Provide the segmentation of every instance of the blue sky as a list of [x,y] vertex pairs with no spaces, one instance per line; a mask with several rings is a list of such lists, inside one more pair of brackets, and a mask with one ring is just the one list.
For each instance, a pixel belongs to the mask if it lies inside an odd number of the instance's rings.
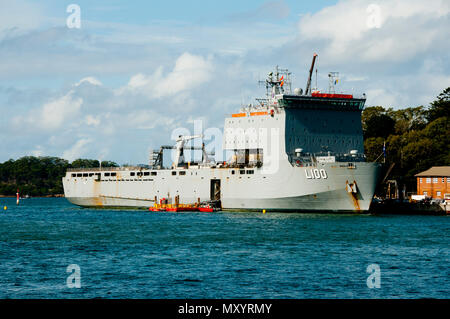
[[[147,1],[143,0],[127,1],[65,1],[56,0],[52,1],[44,1],[45,10],[56,18],[70,3],[76,3],[85,10],[86,19],[104,22],[118,22],[122,23],[146,25],[150,22],[164,20],[178,22],[185,22],[212,25],[232,19],[236,16],[248,14],[248,16],[256,15],[258,8],[270,5],[271,1],[250,0],[244,1],[240,0],[218,1],[202,0],[180,1]],[[325,7],[336,3],[338,1],[307,1],[285,0],[283,6],[290,9],[288,13],[282,20],[288,20],[296,22],[299,14],[311,12],[315,12]]]
[[[341,91],[367,94],[367,105],[380,105],[397,108],[429,104],[445,87],[450,86],[449,44],[450,32],[449,2],[444,0],[419,1],[385,0],[297,1],[292,0],[260,1],[55,1],[0,1],[0,127],[0,161],[27,155],[58,156],[72,160],[79,157],[108,159],[123,163],[146,163],[150,149],[169,143],[174,132],[182,128],[192,131],[194,120],[202,120],[204,128],[223,128],[223,118],[265,92],[255,83],[276,65],[289,68],[294,74],[294,87],[304,87],[312,53],[318,52],[318,86],[326,91],[328,71],[340,71],[340,81],[337,89]],[[81,29],[68,29],[66,7],[73,2],[81,7]]]

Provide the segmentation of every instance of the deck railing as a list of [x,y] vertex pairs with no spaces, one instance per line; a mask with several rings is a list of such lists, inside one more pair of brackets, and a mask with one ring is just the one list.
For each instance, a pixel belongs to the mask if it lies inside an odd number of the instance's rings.
[[86,172],[94,172],[113,171],[126,171],[128,170],[133,171],[146,169],[145,167],[133,166],[126,166],[124,167],[105,167],[99,168],[101,167],[87,168],[69,168],[68,167],[67,172],[77,172],[81,171]]

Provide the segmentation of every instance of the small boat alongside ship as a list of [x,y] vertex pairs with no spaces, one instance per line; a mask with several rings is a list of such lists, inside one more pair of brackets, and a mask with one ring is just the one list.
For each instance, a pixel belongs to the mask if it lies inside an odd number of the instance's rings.
[[[291,74],[288,70],[276,68],[274,72],[270,72],[265,81],[266,97],[256,99],[256,103],[244,107],[225,118],[223,149],[233,154],[227,161],[218,162],[208,157],[204,147],[186,147],[186,142],[203,136],[179,136],[175,146],[164,146],[152,152],[150,165],[146,167],[130,167],[69,169],[63,179],[65,197],[74,204],[86,207],[127,207],[183,210],[183,208],[264,211],[309,212],[368,212],[381,173],[381,163],[367,162],[364,154],[361,115],[367,97],[350,94],[335,94],[334,89],[334,75],[330,72],[330,87],[327,93],[311,90],[311,77],[315,59],[314,57],[305,91],[298,88],[291,90]],[[185,162],[184,151],[193,149],[202,150],[204,159],[198,162]],[[164,150],[175,151],[175,160],[171,167],[163,167]],[[207,207],[198,203],[218,202],[216,207]]]

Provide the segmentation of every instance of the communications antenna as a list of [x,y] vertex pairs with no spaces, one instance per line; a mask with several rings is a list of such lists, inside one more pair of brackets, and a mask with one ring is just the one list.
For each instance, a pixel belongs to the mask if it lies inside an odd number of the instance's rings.
[[333,94],[335,93],[335,85],[338,83],[339,79],[339,72],[329,72],[328,76],[329,78],[329,88],[328,93]]
[[272,99],[278,94],[291,94],[292,90],[292,84],[291,77],[292,73],[287,69],[283,69],[276,66],[274,72],[270,72],[267,77],[266,81],[258,81],[259,84],[265,85],[266,91],[266,95],[267,99]]

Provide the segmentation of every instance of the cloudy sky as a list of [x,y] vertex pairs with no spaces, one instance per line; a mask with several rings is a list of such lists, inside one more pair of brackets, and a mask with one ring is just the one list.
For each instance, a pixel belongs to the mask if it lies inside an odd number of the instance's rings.
[[[296,0],[264,1],[215,1],[207,0],[177,1],[73,1],[50,0],[44,1],[0,0],[0,161],[27,155],[63,157],[70,160],[81,157],[113,160],[119,163],[147,163],[149,150],[172,142],[174,132],[183,128],[192,132],[194,120],[202,120],[203,128],[223,128],[223,118],[264,93],[264,89],[256,84],[276,65],[288,68],[294,73],[294,87],[305,87],[309,67],[313,53],[317,51],[318,87],[327,90],[329,71],[340,71],[339,91],[367,94],[367,104],[398,108],[428,104],[446,87],[450,86],[450,0],[379,0],[304,1]],[[74,21],[67,9],[71,3],[80,7],[80,28],[69,28],[66,20]]]

